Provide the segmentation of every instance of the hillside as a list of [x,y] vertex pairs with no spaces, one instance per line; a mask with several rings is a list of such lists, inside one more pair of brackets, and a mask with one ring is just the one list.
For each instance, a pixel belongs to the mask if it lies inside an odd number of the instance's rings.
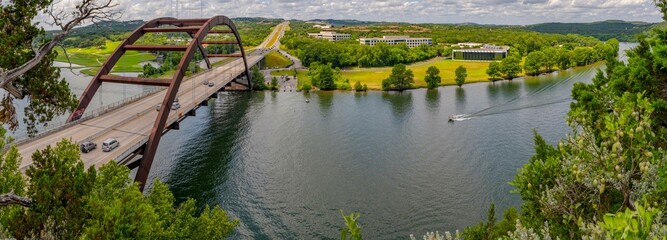
[[576,34],[595,37],[601,40],[607,40],[611,38],[616,38],[620,41],[635,41],[635,36],[652,28],[656,23],[636,22],[630,22],[618,20],[608,20],[608,21],[585,23],[545,23],[525,26],[526,29],[533,31],[545,33]]

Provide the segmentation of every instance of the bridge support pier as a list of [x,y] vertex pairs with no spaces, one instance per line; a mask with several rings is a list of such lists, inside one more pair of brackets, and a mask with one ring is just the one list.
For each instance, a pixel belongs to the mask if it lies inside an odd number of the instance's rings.
[[177,121],[173,123],[169,126],[169,129],[176,130],[180,130],[180,123],[181,122]]

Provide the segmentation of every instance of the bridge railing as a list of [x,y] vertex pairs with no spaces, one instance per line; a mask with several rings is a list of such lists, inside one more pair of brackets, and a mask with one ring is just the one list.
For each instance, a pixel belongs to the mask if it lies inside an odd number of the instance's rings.
[[29,143],[42,137],[49,135],[53,133],[70,127],[78,124],[85,121],[102,115],[120,108],[126,105],[137,101],[151,95],[159,92],[164,89],[158,88],[138,94],[126,99],[109,104],[96,109],[85,113],[80,119],[61,125],[48,129],[40,131],[41,132],[32,137],[26,137],[15,142],[16,145],[20,145]]
[[[83,116],[79,119],[71,122],[41,131],[33,137],[26,137],[13,142],[17,145],[26,144],[51,134],[81,123],[85,121],[102,115],[120,108],[126,105],[142,99],[148,96],[164,90],[163,88],[156,88],[151,90],[150,90],[123,100],[115,102],[111,104],[103,106],[94,110],[85,112]],[[220,66],[216,66],[211,69],[207,69],[192,75],[187,78],[189,79],[203,76],[208,77],[214,77],[220,73],[215,73],[215,69]],[[242,64],[242,61],[235,60],[228,63],[233,67]],[[226,63],[221,66],[227,65]]]

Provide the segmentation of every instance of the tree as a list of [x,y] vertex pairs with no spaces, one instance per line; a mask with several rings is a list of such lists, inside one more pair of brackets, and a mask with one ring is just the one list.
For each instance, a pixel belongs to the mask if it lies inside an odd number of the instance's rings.
[[262,74],[257,66],[253,66],[251,70],[252,82],[252,86],[253,90],[265,90],[267,87],[265,83],[266,80],[265,79],[264,75]]
[[360,92],[364,91],[362,84],[361,85],[360,81],[357,81],[354,86],[354,88],[356,92]]
[[[34,162],[25,172],[27,182],[22,178],[17,163],[21,160],[14,145],[0,155],[0,166],[4,167],[0,173],[0,186],[4,192],[12,192],[16,194],[24,194],[28,204],[13,202],[0,204],[0,223],[5,234],[18,239],[33,238],[73,239],[84,238],[102,239],[139,238],[175,239],[173,238],[219,239],[229,234],[234,227],[238,224],[238,220],[229,220],[225,212],[217,206],[213,208],[206,207],[198,217],[194,199],[189,199],[175,208],[174,197],[165,185],[157,181],[148,195],[143,195],[139,190],[137,183],[132,183],[128,177],[129,169],[112,161],[96,170],[92,167],[85,171],[78,146],[66,139],[56,145],[34,153],[32,157]],[[9,143],[1,129],[0,144]],[[15,194],[0,195],[0,199],[10,196]]]
[[547,72],[552,72],[555,65],[557,65],[557,52],[556,48],[552,47],[548,47],[542,51],[543,55],[542,60],[542,66],[545,70]]
[[366,83],[364,83],[363,86],[363,91],[368,91],[368,87]]
[[433,66],[432,66],[428,68],[426,72],[425,81],[427,84],[428,89],[433,89],[439,86],[441,82],[440,71],[437,67]]
[[524,67],[524,71],[529,75],[536,75],[540,73],[541,68],[543,65],[545,60],[544,58],[544,54],[540,51],[535,51],[528,54],[525,60]]
[[558,236],[579,239],[582,233],[579,228],[581,222],[589,223],[596,219],[602,219],[605,213],[627,209],[636,210],[635,202],[644,199],[665,207],[667,189],[663,188],[667,182],[659,176],[667,164],[667,156],[655,142],[662,137],[654,133],[651,127],[653,108],[648,99],[641,94],[627,93],[620,97],[612,96],[604,108],[612,109],[598,125],[595,119],[589,117],[590,113],[586,110],[574,108],[569,114],[568,122],[573,131],[554,148],[536,134],[536,155],[520,170],[512,184],[516,186],[523,199],[522,214],[526,224],[539,224],[546,221],[552,224],[552,233]]
[[407,89],[412,87],[412,83],[414,83],[414,76],[411,70],[408,70],[404,64],[397,64],[392,68],[392,72],[389,77],[382,82],[383,86],[383,90],[393,90],[401,92]]
[[278,83],[278,81],[276,77],[274,76],[271,81],[270,89],[275,91],[279,90],[280,86]]
[[518,77],[518,75],[521,71],[521,61],[520,57],[514,54],[509,54],[511,55],[507,57],[501,61],[502,71],[503,75],[508,79],[512,79]]
[[309,83],[304,83],[301,88],[300,90],[307,92],[308,92],[312,89],[312,85]]
[[571,57],[571,52],[568,50],[564,48],[559,48],[556,53],[556,65],[557,63],[559,69],[561,70],[565,70],[571,67],[572,60]]
[[[29,135],[34,135],[36,131],[36,124],[44,124],[56,117],[74,109],[77,103],[76,97],[70,90],[67,82],[60,78],[59,69],[52,66],[54,60],[57,54],[53,49],[76,27],[85,22],[97,22],[103,20],[110,20],[119,14],[112,9],[117,5],[111,0],[82,0],[76,4],[76,9],[55,8],[50,0],[26,0],[24,1],[11,1],[5,4],[0,4],[0,13],[3,22],[0,33],[0,87],[7,92],[1,100],[2,104],[0,111],[0,123],[8,126],[11,131],[16,130],[19,124],[14,102],[15,99],[29,98],[28,104],[24,109],[24,119]],[[35,24],[35,18],[40,12],[51,18],[48,22],[60,28],[60,32],[53,35],[51,39],[46,39],[44,29]]]
[[467,76],[467,69],[461,65],[455,70],[455,74],[456,78],[455,79],[456,83],[460,88],[465,82],[465,80]]
[[501,77],[502,73],[501,74],[502,68],[502,67],[500,63],[494,61],[489,64],[489,66],[486,71],[487,75],[493,80]]
[[316,86],[322,90],[336,90],[335,80],[340,76],[334,70],[331,66],[331,64],[320,64],[319,62],[315,62],[310,65],[308,75],[310,78],[313,85]]

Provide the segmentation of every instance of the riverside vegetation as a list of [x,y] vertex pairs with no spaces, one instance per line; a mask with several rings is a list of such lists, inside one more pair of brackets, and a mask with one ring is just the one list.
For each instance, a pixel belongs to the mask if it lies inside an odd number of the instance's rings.
[[[374,46],[361,45],[356,40],[345,40],[334,42],[307,37],[308,32],[320,31],[309,23],[298,21],[291,21],[289,30],[281,41],[287,51],[301,59],[304,65],[308,67],[312,64],[327,65],[340,72],[340,77],[335,78],[336,85],[346,87],[345,82],[360,82],[368,85],[370,89],[384,89],[382,81],[392,73],[392,69],[386,67],[404,64],[414,73],[415,81],[409,88],[428,87],[425,77],[427,69],[433,66],[440,70],[442,80],[439,85],[456,85],[455,69],[462,65],[468,70],[468,82],[491,81],[516,78],[524,73],[531,75],[577,66],[587,65],[604,59],[605,51],[615,48],[594,38],[576,35],[546,34],[527,31],[519,28],[501,27],[460,26],[456,25],[435,24],[372,23],[362,26],[338,27],[331,30],[351,34],[353,39],[361,37],[376,37],[387,34],[382,31],[398,31],[392,35],[401,33],[417,37],[431,37],[435,43],[431,46],[424,45],[409,49],[406,44],[390,45],[379,43]],[[451,43],[472,41],[511,46],[510,55],[499,63],[473,62],[458,62],[437,57],[449,57],[454,48]],[[300,81],[310,81],[309,78],[298,77]],[[546,54],[549,58],[537,57]],[[555,52],[560,55],[548,55]],[[551,59],[558,56],[558,61]],[[615,39],[610,41],[619,44]],[[415,31],[416,27],[422,30]],[[527,64],[522,63],[526,59]]]

